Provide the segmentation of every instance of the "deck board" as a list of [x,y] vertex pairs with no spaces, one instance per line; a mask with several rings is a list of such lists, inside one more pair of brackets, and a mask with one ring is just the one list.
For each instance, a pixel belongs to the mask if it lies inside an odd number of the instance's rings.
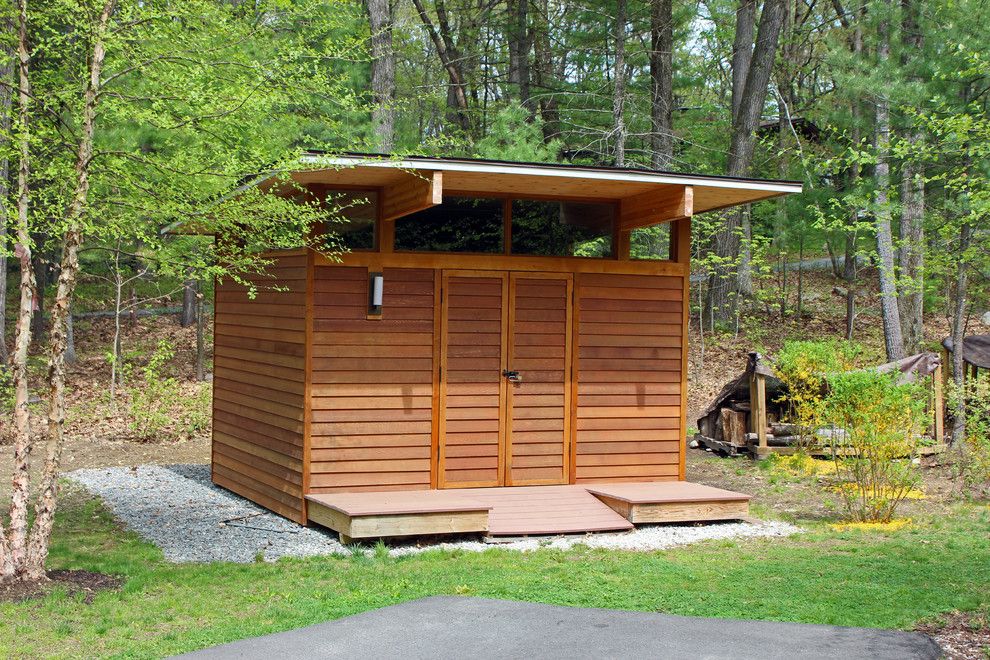
[[307,499],[338,511],[349,516],[392,515],[431,513],[454,511],[487,510],[492,507],[459,494],[464,491],[440,490],[418,490],[412,491],[362,492],[350,492],[327,494],[307,494]]
[[[548,535],[629,530],[638,522],[700,521],[738,517],[747,510],[749,495],[692,483],[671,481],[642,483],[595,483],[578,485],[471,488],[443,490],[408,490],[308,494],[307,500],[334,513],[313,521],[325,525],[327,520],[340,521],[347,529],[337,531],[347,533],[360,529],[357,521],[386,518],[395,521],[396,535],[410,535],[412,529],[423,530],[426,519],[445,520],[443,515],[460,516],[491,536]],[[479,513],[487,523],[487,530],[477,523]],[[378,525],[364,528],[378,531],[389,528]],[[438,527],[434,533],[452,533]]]
[[684,481],[665,481],[667,482],[582,484],[582,486],[592,494],[600,495],[635,504],[679,502],[748,501],[750,496],[742,493]]
[[632,529],[632,524],[599,500],[581,486],[541,486],[464,489],[458,491],[464,496],[490,505],[489,534],[495,536],[544,535]]

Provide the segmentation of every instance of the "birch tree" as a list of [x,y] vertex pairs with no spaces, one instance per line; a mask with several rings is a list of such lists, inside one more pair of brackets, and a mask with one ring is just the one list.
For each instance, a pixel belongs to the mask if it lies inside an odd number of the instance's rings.
[[[195,0],[179,4],[141,0],[60,0],[37,6],[30,0],[17,0],[16,119],[8,138],[16,144],[18,164],[14,249],[21,275],[12,367],[15,396],[12,488],[7,526],[0,519],[0,581],[45,579],[45,566],[57,504],[66,412],[66,358],[71,310],[80,269],[79,253],[85,241],[129,237],[154,250],[162,227],[195,219],[203,230],[229,236],[196,266],[210,276],[236,278],[265,266],[262,250],[304,246],[327,251],[322,241],[310,242],[308,228],[326,216],[315,204],[299,203],[251,188],[223,199],[246,175],[295,162],[292,112],[308,118],[335,106],[343,117],[358,105],[346,82],[346,68],[331,66],[334,57],[359,51],[360,41],[330,41],[345,17],[324,4],[259,3],[248,7]],[[36,426],[28,407],[31,391],[27,362],[38,291],[33,264],[37,235],[50,235],[60,246],[58,275],[44,351],[48,366],[42,384],[45,424]],[[33,451],[45,449],[41,478],[32,484],[30,467]],[[282,115],[282,129],[273,129],[268,117]],[[191,264],[178,263],[181,273]]]

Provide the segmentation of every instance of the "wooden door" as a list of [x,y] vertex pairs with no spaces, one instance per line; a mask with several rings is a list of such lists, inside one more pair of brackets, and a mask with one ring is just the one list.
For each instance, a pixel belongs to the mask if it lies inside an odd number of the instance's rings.
[[508,274],[495,272],[444,271],[441,282],[442,308],[439,426],[438,486],[442,488],[497,486],[505,483],[505,381],[508,316]]
[[519,382],[507,382],[507,409],[506,440],[507,485],[568,484],[571,394],[572,277],[567,274],[513,273],[510,278],[509,297],[508,370],[519,373]]
[[441,281],[442,314],[440,376],[438,487],[446,488],[567,483],[570,452],[572,277],[567,274],[511,273],[480,271],[444,271]]

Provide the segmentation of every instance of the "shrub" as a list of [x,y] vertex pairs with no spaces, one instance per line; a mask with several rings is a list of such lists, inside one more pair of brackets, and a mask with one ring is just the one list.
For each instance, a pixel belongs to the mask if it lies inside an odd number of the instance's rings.
[[[144,368],[135,369],[132,363],[125,363],[122,373],[126,376],[129,426],[136,439],[144,440],[161,440],[188,437],[209,428],[211,418],[211,385],[204,383],[184,383],[169,372],[169,366],[175,355],[174,347],[167,339],[161,339]],[[142,378],[134,378],[134,371],[140,372]]]
[[916,494],[920,480],[919,469],[912,460],[921,432],[927,420],[925,409],[926,394],[917,384],[897,384],[895,375],[866,370],[834,374],[828,378],[829,393],[823,404],[823,418],[845,430],[842,456],[833,445],[833,455],[839,480],[838,488],[850,517],[861,522],[889,522],[902,501]]
[[173,377],[165,374],[165,367],[174,357],[174,349],[168,340],[161,339],[146,365],[142,370],[144,383],[134,383],[130,389],[129,408],[131,430],[140,438],[145,439],[155,435],[172,424],[172,410],[178,397],[179,389],[177,380]]
[[787,405],[791,422],[797,424],[802,446],[808,445],[814,437],[814,430],[823,424],[824,403],[827,390],[827,374],[846,372],[855,367],[857,358],[862,354],[862,347],[856,343],[838,340],[818,341],[786,341],[779,353],[775,365],[776,372],[785,386],[787,393],[779,401]]

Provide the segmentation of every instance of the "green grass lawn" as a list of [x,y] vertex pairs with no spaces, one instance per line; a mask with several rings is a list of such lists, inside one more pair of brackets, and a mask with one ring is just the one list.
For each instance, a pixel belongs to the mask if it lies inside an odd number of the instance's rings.
[[0,605],[0,656],[160,656],[309,624],[428,595],[451,594],[699,615],[910,629],[918,621],[952,610],[985,610],[990,604],[990,507],[960,503],[947,515],[925,520],[895,532],[838,532],[821,524],[793,538],[708,543],[648,554],[580,549],[525,553],[494,549],[483,553],[433,552],[410,558],[350,556],[251,564],[176,565],[165,562],[156,548],[121,530],[98,502],[75,495],[65,499],[49,567],[94,570],[126,577],[123,590],[99,594],[90,605],[58,591],[39,601]]

